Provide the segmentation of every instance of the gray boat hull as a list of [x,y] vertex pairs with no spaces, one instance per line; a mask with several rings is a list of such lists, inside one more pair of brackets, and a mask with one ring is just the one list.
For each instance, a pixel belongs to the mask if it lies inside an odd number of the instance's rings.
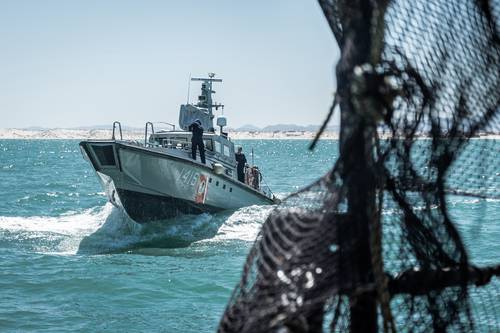
[[145,223],[172,218],[182,214],[197,214],[237,208],[253,205],[265,205],[274,203],[272,199],[263,193],[248,186],[225,174],[216,174],[210,163],[210,157],[207,158],[207,166],[191,159],[186,152],[173,149],[152,148],[121,141],[109,140],[104,141],[82,141],[80,145],[85,159],[89,161],[96,172],[110,202],[124,210],[130,218],[139,223]]

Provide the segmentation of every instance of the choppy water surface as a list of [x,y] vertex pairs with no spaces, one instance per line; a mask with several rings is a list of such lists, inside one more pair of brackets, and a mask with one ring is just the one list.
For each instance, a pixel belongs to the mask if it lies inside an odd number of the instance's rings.
[[[0,331],[98,331],[203,332],[214,331],[231,293],[239,278],[245,257],[271,207],[249,207],[213,215],[184,216],[169,224],[138,225],[131,221],[118,210],[108,203],[91,168],[81,157],[77,141],[67,140],[40,141],[22,140],[0,140]],[[330,168],[337,156],[337,141],[322,141],[314,153],[306,151],[308,140],[249,140],[237,142],[243,145],[249,161],[251,147],[255,152],[255,163],[261,167],[267,183],[277,195],[283,197],[316,179]],[[455,196],[451,200],[452,212],[471,250],[472,257],[483,263],[498,262],[500,231],[498,224],[500,204],[497,200],[474,199]]]

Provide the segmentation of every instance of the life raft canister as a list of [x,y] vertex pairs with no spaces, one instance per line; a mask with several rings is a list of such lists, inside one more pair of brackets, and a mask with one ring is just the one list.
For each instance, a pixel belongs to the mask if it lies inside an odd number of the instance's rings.
[[195,201],[196,203],[203,204],[205,201],[206,196],[208,188],[207,183],[207,176],[201,174],[197,183],[195,195]]
[[246,172],[245,177],[246,175],[245,183],[250,186],[258,190],[260,187],[260,179],[261,175],[259,170],[257,166],[253,166],[249,168],[246,168]]

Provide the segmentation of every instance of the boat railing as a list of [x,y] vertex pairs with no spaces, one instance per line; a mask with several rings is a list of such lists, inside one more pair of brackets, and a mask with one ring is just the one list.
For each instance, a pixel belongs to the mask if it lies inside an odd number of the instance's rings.
[[175,131],[176,129],[176,128],[175,124],[170,123],[166,122],[154,122],[155,126],[157,124],[162,124],[167,125],[171,127],[173,128],[170,130]]
[[115,140],[115,132],[117,125],[119,130],[120,136],[120,140],[123,140],[121,124],[119,121],[115,121],[113,124],[112,139],[113,140]]
[[[175,131],[176,127],[174,124],[166,122],[147,122],[145,126],[144,142],[144,146],[150,146],[148,147],[158,146],[158,143],[156,143],[152,140],[152,136],[149,137],[149,142],[148,139],[149,129],[151,129],[151,133],[149,134],[154,135],[155,133],[155,126],[158,127],[157,124],[164,124],[170,126],[172,129],[169,131]],[[160,133],[165,132],[165,130],[161,129],[156,132]]]
[[260,187],[260,191],[264,193],[266,196],[271,197],[272,197],[273,192],[271,191],[270,187],[266,184],[261,184]]

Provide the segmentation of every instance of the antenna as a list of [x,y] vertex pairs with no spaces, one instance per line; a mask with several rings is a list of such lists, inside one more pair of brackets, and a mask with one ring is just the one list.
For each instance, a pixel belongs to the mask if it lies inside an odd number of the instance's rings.
[[187,99],[186,104],[189,104],[190,90],[191,74],[190,72],[189,77],[188,84]]

